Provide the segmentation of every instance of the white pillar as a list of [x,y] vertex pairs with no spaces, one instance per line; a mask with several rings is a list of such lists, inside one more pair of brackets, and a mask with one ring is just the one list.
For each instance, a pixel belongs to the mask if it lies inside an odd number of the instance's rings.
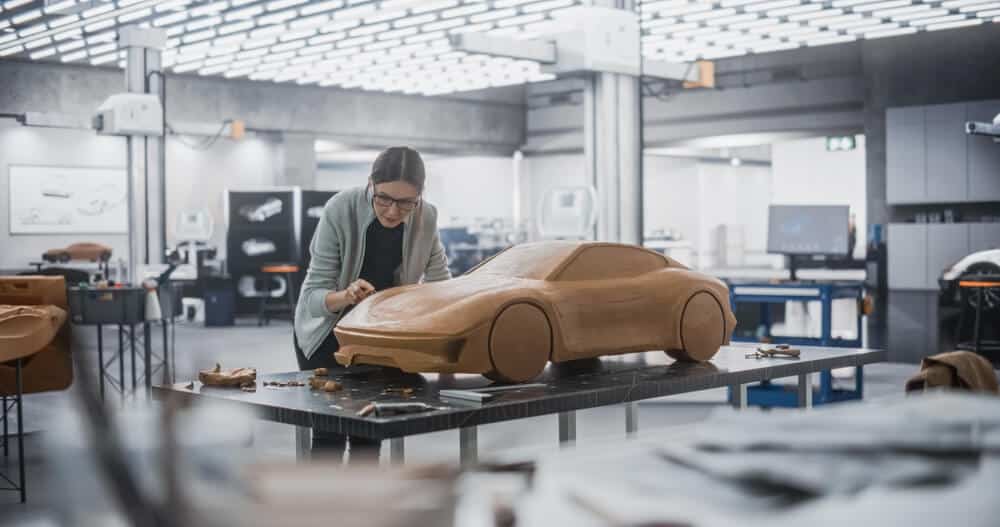
[[[136,284],[139,280],[138,268],[145,264],[163,262],[166,242],[164,153],[165,137],[127,136],[128,202],[129,230],[128,240],[129,252],[129,280]],[[165,44],[166,37],[164,31],[157,29],[145,29],[129,26],[120,30],[119,41],[126,50],[125,89],[129,92],[162,94],[163,77],[152,72],[161,72],[161,51]]]
[[279,179],[276,183],[278,186],[299,187],[305,190],[316,189],[317,158],[315,148],[316,135],[312,134],[284,132],[282,136],[283,160],[283,169]]
[[[595,186],[598,197],[598,214],[596,239],[606,241],[620,241],[625,243],[642,244],[642,178],[641,155],[640,84],[639,77],[612,73],[594,73],[586,82],[584,94],[584,139],[585,161],[589,178]],[[631,0],[597,0],[594,4],[630,10],[634,7]]]

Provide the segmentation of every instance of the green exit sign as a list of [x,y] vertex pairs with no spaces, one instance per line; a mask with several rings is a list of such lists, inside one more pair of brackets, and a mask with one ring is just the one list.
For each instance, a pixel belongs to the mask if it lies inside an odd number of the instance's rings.
[[848,151],[856,149],[856,138],[852,135],[850,136],[828,136],[826,139],[826,149],[831,152],[836,151]]

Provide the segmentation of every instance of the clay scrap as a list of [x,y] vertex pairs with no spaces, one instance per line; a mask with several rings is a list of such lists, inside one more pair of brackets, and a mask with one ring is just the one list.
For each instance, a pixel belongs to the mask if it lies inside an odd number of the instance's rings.
[[199,373],[199,381],[207,386],[228,387],[241,387],[246,384],[255,384],[256,378],[256,369],[248,368],[222,369],[218,362],[212,370],[201,370]]

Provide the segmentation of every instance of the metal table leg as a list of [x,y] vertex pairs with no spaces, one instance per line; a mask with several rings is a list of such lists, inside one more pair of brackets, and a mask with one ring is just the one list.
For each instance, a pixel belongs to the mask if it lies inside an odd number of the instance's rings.
[[130,323],[129,328],[131,364],[132,386],[132,392],[134,396],[137,387],[136,357],[135,340],[135,325]]
[[2,398],[3,410],[3,430],[4,452],[4,456],[9,457],[8,438],[9,440],[8,429],[8,420],[7,416],[8,410],[7,401],[7,397],[5,394]]
[[390,439],[390,463],[393,464],[400,465],[404,464],[405,454],[405,439],[401,437]]
[[151,336],[151,329],[149,321],[144,321],[143,324],[144,357],[145,355],[144,364],[145,388],[147,400],[152,400],[151,392],[152,386],[152,363]]
[[311,457],[311,436],[312,430],[308,427],[295,426],[296,460],[300,462],[308,461]]
[[165,369],[163,376],[163,383],[173,383],[173,371],[169,349],[168,330],[168,319],[165,318],[161,321],[162,331],[163,353]]
[[732,405],[735,409],[742,410],[748,408],[748,400],[747,383],[733,385],[729,388],[732,394]]
[[98,357],[99,373],[98,371],[99,379],[99,390],[102,403],[105,399],[105,366],[103,358],[103,329],[102,325],[98,324],[97,329]]
[[625,406],[626,414],[626,435],[634,435],[638,430],[639,424],[638,426],[639,413],[638,402],[627,402]]
[[478,428],[475,426],[460,428],[460,462],[461,466],[468,466],[475,465],[478,461],[478,453],[477,434]]
[[559,412],[559,438],[560,446],[564,447],[569,446],[576,441],[576,411]]
[[125,366],[124,352],[123,325],[119,324],[118,327],[119,346],[118,350],[119,354],[119,385],[122,403],[124,404],[125,398],[125,373],[124,364]]
[[26,500],[26,485],[25,466],[24,445],[23,412],[23,393],[22,370],[22,359],[17,359],[16,364],[17,420],[18,447],[19,467],[19,480],[20,502],[25,504]]
[[812,408],[813,404],[812,373],[806,373],[798,375],[798,385],[797,389],[798,397],[798,406],[801,408]]

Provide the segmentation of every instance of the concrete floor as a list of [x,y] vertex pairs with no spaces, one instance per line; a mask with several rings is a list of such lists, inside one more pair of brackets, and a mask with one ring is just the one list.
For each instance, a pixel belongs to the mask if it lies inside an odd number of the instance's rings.
[[[177,380],[195,379],[198,369],[208,368],[218,362],[227,367],[254,366],[262,373],[290,371],[297,368],[291,345],[291,328],[288,321],[275,320],[267,327],[257,327],[255,319],[247,319],[230,328],[209,328],[180,324],[176,326]],[[17,492],[0,492],[0,524],[12,522],[11,514],[35,513],[50,510],[66,500],[64,475],[75,468],[58,466],[72,456],[54,444],[64,440],[60,435],[79,432],[65,432],[66,409],[74,403],[75,390],[58,393],[30,395],[25,398],[26,456],[28,487],[28,505],[17,505]],[[557,417],[552,415],[480,427],[478,436],[480,459],[515,451],[528,453],[558,448]],[[724,406],[725,390],[715,390],[640,402],[640,432],[699,422],[714,410]],[[296,435],[293,427],[254,420],[238,445],[244,458],[259,462],[296,460]],[[408,463],[441,462],[458,463],[459,432],[455,430],[411,437],[406,439],[406,458]],[[578,411],[577,426],[578,442],[624,436],[624,406]],[[866,399],[901,393],[904,380],[919,368],[911,364],[878,364],[865,368]],[[78,344],[76,351],[96,359],[96,328],[85,327],[76,332]],[[17,467],[16,442],[12,441],[10,456],[0,461],[0,471],[16,478]],[[113,329],[105,329],[105,345],[116,346],[118,337]],[[148,403],[139,400],[132,409],[149,417]],[[387,457],[388,445],[384,443],[381,456]],[[156,338],[154,350],[159,350],[158,333]],[[153,379],[162,381],[162,372]],[[116,397],[112,406],[121,406]],[[98,502],[107,496],[92,498]]]

